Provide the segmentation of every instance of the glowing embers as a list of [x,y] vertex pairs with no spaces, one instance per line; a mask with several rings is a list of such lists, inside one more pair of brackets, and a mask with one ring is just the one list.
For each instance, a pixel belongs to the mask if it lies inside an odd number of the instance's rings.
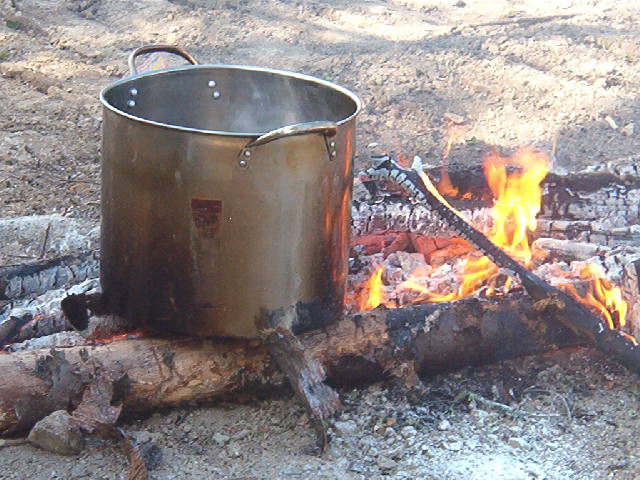
[[[489,237],[492,241],[526,266],[531,265],[531,252],[528,233],[536,229],[536,216],[540,210],[542,190],[540,184],[548,172],[548,160],[545,155],[530,149],[522,149],[510,157],[502,157],[494,151],[484,159],[485,177],[494,197],[493,220],[494,225]],[[431,290],[423,275],[412,275],[397,286],[398,292],[413,292],[416,302],[433,301],[450,301],[466,297],[475,293],[485,286],[489,295],[497,290],[507,291],[513,286],[513,280],[509,278],[504,279],[495,265],[486,257],[468,247],[467,253],[462,259],[462,269],[460,269],[459,255],[451,255],[450,262],[458,262],[456,279],[447,282],[449,287],[446,291],[438,290]],[[372,290],[370,281],[362,291],[366,298],[360,300],[358,305],[371,305],[383,303],[376,295],[380,285]],[[447,201],[436,188],[424,171],[421,176],[427,187],[439,200],[448,205]],[[376,272],[377,280],[381,279],[381,272]]]

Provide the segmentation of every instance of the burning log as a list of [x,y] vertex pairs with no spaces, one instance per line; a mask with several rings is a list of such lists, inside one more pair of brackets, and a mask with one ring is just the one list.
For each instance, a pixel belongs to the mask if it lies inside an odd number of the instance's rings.
[[606,354],[614,356],[618,361],[637,373],[640,373],[640,348],[634,338],[606,324],[586,306],[567,293],[551,285],[524,267],[475,228],[466,222],[442,197],[427,177],[414,170],[403,169],[391,160],[387,160],[363,173],[362,176],[368,179],[385,181],[397,184],[417,200],[426,204],[463,238],[472,244],[502,270],[518,277],[523,286],[540,307],[553,304],[556,308],[555,318],[577,334],[589,339],[594,346]]
[[[111,378],[120,379],[117,389],[125,412],[143,412],[166,407],[210,401],[242,390],[278,386],[282,380],[268,351],[259,341],[143,337],[100,345],[90,345],[54,350],[36,350],[0,354],[0,435],[26,429],[54,410],[74,408],[84,387],[90,383],[96,369]],[[515,294],[499,301],[472,299],[451,303],[431,304],[395,310],[378,309],[344,317],[325,329],[309,332],[297,337],[305,354],[325,368],[329,384],[357,385],[371,382],[402,371],[404,366],[411,365],[417,373],[426,375],[471,364],[488,362],[565,347],[584,344],[583,340],[559,324],[541,321],[556,308],[552,303],[540,311],[535,303],[521,294]],[[57,358],[55,369],[51,369],[52,355]]]
[[70,327],[63,314],[39,315],[33,316],[30,312],[26,312],[22,315],[10,315],[4,322],[0,323],[0,345],[5,345],[11,343],[16,343],[31,339],[49,335],[59,332],[69,330]]

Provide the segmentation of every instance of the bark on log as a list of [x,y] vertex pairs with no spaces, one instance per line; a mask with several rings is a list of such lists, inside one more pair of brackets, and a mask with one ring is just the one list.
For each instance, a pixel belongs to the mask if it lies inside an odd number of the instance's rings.
[[[83,385],[87,385],[97,369],[113,378],[123,379],[117,389],[121,394],[124,412],[142,412],[160,408],[208,401],[240,390],[272,386],[282,381],[267,350],[257,341],[243,341],[148,337],[134,340],[117,341],[104,345],[58,349],[53,363],[49,350],[35,350],[0,355],[0,435],[30,428],[33,423],[56,409],[73,407],[77,402]],[[471,364],[489,362],[584,343],[581,339],[559,324],[543,320],[553,308],[538,312],[529,298],[520,294],[498,301],[472,299],[446,304],[431,304],[396,310],[375,310],[345,317],[323,330],[312,331],[298,337],[305,353],[325,367],[329,384],[365,384],[402,371],[404,366],[411,365],[422,376]],[[43,367],[57,362],[56,369]]]
[[316,432],[317,444],[322,453],[328,444],[327,428],[329,419],[342,408],[338,394],[330,387],[324,383],[327,374],[318,360],[309,356],[300,342],[289,329],[280,326],[261,331],[261,337],[267,349],[278,366],[280,370],[284,373],[297,396],[304,406]]

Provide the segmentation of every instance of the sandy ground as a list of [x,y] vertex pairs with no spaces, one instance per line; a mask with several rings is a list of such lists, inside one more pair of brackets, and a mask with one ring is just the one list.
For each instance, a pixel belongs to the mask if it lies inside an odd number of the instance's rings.
[[[527,143],[548,150],[557,139],[556,167],[570,169],[603,163],[634,160],[638,154],[640,32],[637,24],[640,7],[635,0],[426,0],[384,1],[156,0],[0,0],[0,217],[57,213],[95,220],[99,219],[100,107],[97,97],[100,89],[126,74],[125,57],[130,50],[145,43],[173,43],[185,47],[203,62],[250,64],[300,71],[334,81],[360,94],[366,106],[359,118],[357,166],[367,165],[370,153],[389,151],[437,162],[444,145],[446,117],[463,117],[469,126],[453,152],[458,160],[476,160],[491,144],[508,151]],[[421,478],[449,480],[486,479],[640,479],[636,433],[639,427],[637,378],[589,354],[548,359],[523,360],[431,380],[428,398],[410,404],[399,392],[381,385],[342,394],[350,405],[327,454],[320,458],[309,454],[312,436],[301,410],[293,401],[279,397],[245,405],[167,412],[125,427],[154,433],[165,457],[154,479],[220,478]],[[28,446],[0,448],[0,479],[121,478],[124,458],[109,445],[95,441],[78,459],[45,454]],[[459,392],[474,392],[486,399],[501,400],[494,386],[523,379],[510,402],[536,414],[508,413],[471,400]]]

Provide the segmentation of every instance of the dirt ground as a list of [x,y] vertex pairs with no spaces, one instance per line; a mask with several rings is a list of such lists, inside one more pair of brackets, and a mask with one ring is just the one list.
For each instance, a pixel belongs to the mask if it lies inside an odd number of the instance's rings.
[[[549,151],[556,141],[556,168],[573,169],[610,162],[634,161],[639,154],[640,31],[638,25],[640,6],[636,0],[401,0],[393,1],[151,0],[0,0],[0,217],[59,213],[95,221],[99,220],[100,163],[100,89],[126,74],[126,55],[135,47],[149,43],[181,44],[203,62],[259,65],[303,72],[331,80],[358,93],[365,105],[358,124],[357,167],[367,165],[370,154],[391,151],[437,163],[444,147],[447,118],[464,118],[469,126],[453,151],[455,160],[477,160],[490,144],[508,151],[526,143]],[[125,425],[125,429],[149,432],[163,450],[163,459],[153,479],[389,478],[421,478],[437,480],[602,479],[640,479],[638,379],[589,351],[513,361],[429,379],[427,397],[407,400],[400,390],[381,385],[341,393],[348,408],[336,425],[330,449],[322,458],[311,454],[312,434],[302,411],[293,400],[281,396],[245,404],[165,412]],[[94,440],[80,457],[59,457],[25,446],[0,448],[0,479],[123,478],[124,457],[109,444]]]

